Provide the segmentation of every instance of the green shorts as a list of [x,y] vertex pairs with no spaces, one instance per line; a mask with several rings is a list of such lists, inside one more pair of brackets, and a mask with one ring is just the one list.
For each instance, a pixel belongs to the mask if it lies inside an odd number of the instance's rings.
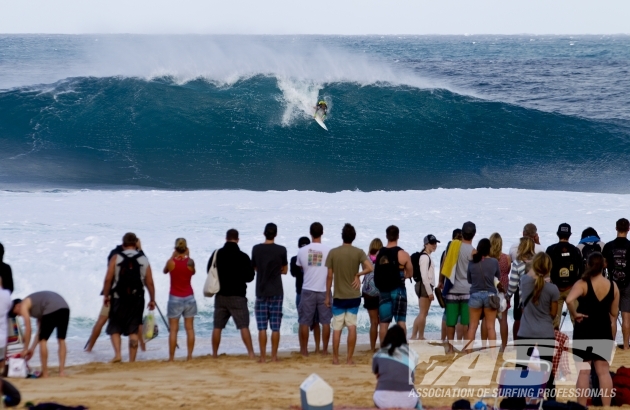
[[447,327],[454,327],[458,322],[465,326],[469,326],[469,317],[468,300],[445,300],[446,323]]

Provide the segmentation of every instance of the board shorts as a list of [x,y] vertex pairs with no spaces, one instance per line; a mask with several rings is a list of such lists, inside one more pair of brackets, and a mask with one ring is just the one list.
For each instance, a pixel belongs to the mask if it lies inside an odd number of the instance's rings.
[[[424,286],[422,282],[416,282],[415,287],[414,285],[415,292],[418,298],[429,298],[429,296],[426,291],[426,287]],[[431,288],[433,289],[433,287],[431,284]]]
[[371,296],[365,293],[363,293],[364,304],[363,305],[365,309],[370,310],[378,310],[379,308],[379,296]]
[[69,323],[70,311],[66,307],[42,316],[39,329],[39,340],[48,340],[52,334],[53,331],[56,327],[56,333],[57,339],[65,340]]
[[445,299],[446,309],[445,307],[446,319],[446,325],[449,327],[454,327],[459,323],[464,326],[469,326],[469,314],[468,303],[469,295],[458,295],[448,294]]
[[301,300],[298,309],[298,322],[300,325],[311,326],[316,323],[320,323],[326,325],[330,324],[332,317],[332,310],[324,304],[326,297],[326,292],[317,292],[303,289],[301,295]]
[[282,317],[283,296],[271,296],[269,297],[257,297],[255,303],[255,313],[257,324],[258,331],[266,331],[269,326],[273,332],[280,332]]
[[337,331],[341,331],[345,325],[347,327],[357,326],[357,316],[361,301],[360,296],[359,298],[349,299],[333,299],[332,314],[333,315],[332,324],[333,330]]
[[106,332],[108,335],[119,334],[126,336],[138,333],[139,327],[142,323],[142,318],[144,311],[144,296],[140,297],[132,297],[127,299],[113,298],[110,301],[111,308],[110,309],[109,320]]
[[185,318],[190,318],[194,317],[197,313],[197,306],[194,294],[186,297],[178,297],[173,295],[169,295],[167,307],[167,317],[170,319],[178,319],[182,316]]
[[402,287],[389,292],[380,292],[379,299],[379,323],[391,323],[394,318],[396,322],[406,322],[407,306],[407,299],[406,288]]
[[230,296],[216,295],[215,297],[213,321],[214,321],[214,329],[223,329],[226,327],[228,320],[232,317],[237,329],[248,328],[250,323],[250,316],[246,297],[238,296]]

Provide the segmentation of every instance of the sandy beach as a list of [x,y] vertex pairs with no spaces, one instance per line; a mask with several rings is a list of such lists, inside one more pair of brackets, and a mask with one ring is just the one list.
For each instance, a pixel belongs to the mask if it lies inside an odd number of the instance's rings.
[[[333,366],[330,358],[312,354],[306,359],[296,353],[284,353],[279,363],[260,364],[243,356],[220,356],[217,360],[207,356],[196,358],[190,362],[179,361],[174,363],[156,361],[116,364],[93,363],[67,368],[68,377],[58,378],[54,369],[50,379],[11,379],[22,392],[24,402],[56,401],[68,405],[84,405],[92,409],[155,408],[164,409],[187,408],[242,409],[287,409],[300,404],[299,384],[312,373],[317,373],[334,387],[335,407],[373,407],[372,396],[376,378],[371,373],[371,355],[368,348],[360,346],[355,355],[356,366],[341,365]],[[455,399],[451,397],[443,398],[432,398],[424,397],[423,405],[430,408],[450,406]],[[612,370],[624,365],[630,365],[630,353],[617,350],[613,363]],[[557,387],[569,390],[576,385],[571,378],[565,382],[558,382]],[[469,378],[463,377],[452,387],[469,388]],[[437,365],[448,365],[453,359],[446,356],[438,360]],[[419,368],[416,383],[418,389],[425,373]],[[513,352],[507,352],[503,358],[514,358]],[[474,386],[475,390],[486,386]]]

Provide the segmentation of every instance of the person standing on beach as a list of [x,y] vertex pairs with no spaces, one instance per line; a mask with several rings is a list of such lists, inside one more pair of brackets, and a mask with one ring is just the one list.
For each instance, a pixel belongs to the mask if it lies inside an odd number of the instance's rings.
[[1,284],[2,288],[8,290],[11,294],[14,290],[14,286],[12,272],[10,265],[6,264],[3,260],[5,250],[3,245],[0,242],[0,276]]
[[275,244],[274,240],[277,235],[277,226],[273,223],[268,223],[264,229],[265,242],[254,246],[252,250],[252,265],[256,273],[256,292],[255,313],[259,332],[260,358],[261,363],[266,363],[267,327],[271,327],[272,334],[271,339],[271,361],[278,361],[277,353],[280,337],[280,330],[282,317],[283,295],[282,275],[288,272],[287,252],[285,247]]
[[[339,364],[339,348],[343,326],[348,327],[347,348],[347,364],[353,365],[353,355],[356,344],[357,332],[356,328],[358,311],[361,301],[361,276],[373,271],[372,265],[364,251],[351,245],[357,236],[354,227],[346,222],[342,230],[342,245],[329,251],[326,261],[328,272],[326,283],[326,291],[325,306],[332,307],[333,345],[333,364]],[[332,305],[330,299],[333,282],[334,282],[334,291]],[[359,272],[359,266],[364,269]]]
[[[298,312],[298,323],[299,321],[299,307],[301,299],[302,288],[304,279],[304,271],[301,266],[297,266],[297,255],[291,258],[290,263],[290,274],[296,278],[296,298],[295,305]],[[320,348],[321,334],[317,312],[315,314],[315,318],[310,328],[313,332],[315,344],[315,353],[320,353]],[[300,237],[298,241],[298,250],[311,243],[310,239],[307,237]],[[308,333],[306,336],[306,340],[303,340],[302,335],[299,335],[300,351],[302,352],[308,344]]]
[[137,250],[138,238],[134,233],[126,233],[123,237],[123,250],[114,257],[110,261],[104,285],[104,306],[110,306],[109,321],[106,333],[110,335],[115,355],[112,362],[121,362],[121,335],[129,337],[129,361],[134,362],[136,358],[139,340],[138,333],[141,325],[144,308],[144,286],[149,292],[150,300],[148,304],[149,310],[155,310],[155,291],[151,268],[148,259],[142,252]]
[[548,247],[546,253],[550,256],[552,263],[552,267],[550,276],[551,282],[557,286],[559,291],[558,308],[557,316],[554,320],[554,328],[559,330],[564,303],[573,286],[581,276],[583,269],[582,255],[579,249],[568,242],[571,235],[571,226],[565,222],[558,227],[557,235],[559,239],[558,243]]
[[328,355],[328,344],[330,337],[330,324],[332,317],[332,311],[330,307],[325,305],[326,295],[326,283],[328,272],[325,263],[330,249],[321,243],[321,238],[323,234],[323,227],[321,223],[316,222],[310,225],[311,243],[301,248],[298,252],[296,264],[303,269],[304,279],[301,296],[301,300],[298,307],[299,323],[299,331],[301,352],[302,356],[308,356],[308,341],[309,327],[322,325],[323,354]]
[[[48,358],[47,342],[55,328],[58,341],[59,371],[59,376],[65,376],[66,346],[65,342],[69,321],[70,312],[68,304],[59,294],[51,291],[41,291],[32,294],[23,299],[14,299],[9,317],[22,316],[25,329],[24,334],[22,356],[28,360],[33,356],[35,348],[39,345],[42,377],[49,377],[47,364]],[[38,328],[34,338],[31,326],[31,317],[36,318],[38,322]],[[28,347],[32,337],[32,346]]]
[[410,257],[408,253],[398,246],[399,232],[399,228],[391,224],[386,230],[387,245],[378,252],[374,271],[375,283],[379,291],[379,332],[382,342],[392,321],[395,320],[398,325],[402,327],[406,334],[407,295],[405,284],[405,280],[413,276],[413,269]]
[[410,339],[421,340],[425,339],[424,333],[431,302],[434,300],[434,294],[433,292],[435,280],[434,267],[430,256],[436,249],[439,241],[434,235],[431,234],[424,237],[424,249],[420,253],[418,261],[420,275],[420,279],[415,286],[415,291],[418,298],[419,308],[419,313],[414,321],[412,331],[412,335]]
[[[374,282],[374,273],[370,272],[364,276],[361,292],[364,300],[364,307],[368,312],[370,323],[370,343],[371,351],[376,352],[376,342],[378,338],[379,322],[378,310],[379,308],[379,292]],[[372,264],[374,265],[378,253],[383,246],[382,241],[378,238],[374,238],[369,245],[368,256]]]
[[187,339],[187,360],[192,360],[192,354],[195,342],[195,336],[193,324],[194,317],[197,313],[197,306],[191,282],[192,276],[196,273],[194,260],[189,257],[189,251],[185,238],[177,238],[175,244],[175,249],[172,256],[166,263],[162,273],[170,275],[170,286],[169,297],[167,307],[167,316],[169,320],[170,329],[169,336],[169,361],[173,362],[177,343],[177,336],[179,328],[179,319],[183,315]]
[[[605,245],[602,253],[606,261],[606,265],[609,279],[611,279],[617,284],[619,295],[619,309],[622,319],[623,349],[629,350],[630,328],[630,240],[626,239],[630,228],[630,222],[625,218],[621,218],[616,223],[617,238]],[[617,329],[617,324],[613,322],[613,340],[615,340]]]
[[[452,285],[444,297],[445,300],[447,321],[447,337],[450,343],[454,340],[455,334],[455,327],[459,319],[465,332],[468,332],[469,318],[468,302],[470,297],[470,290],[471,286],[468,280],[468,266],[475,252],[472,241],[476,233],[476,225],[472,222],[468,221],[463,224],[462,231],[462,239],[453,276],[451,278]],[[452,346],[451,344],[449,350],[452,351]]]
[[[497,260],[499,264],[500,274],[500,281],[504,293],[507,292],[509,281],[509,276],[511,269],[511,258],[506,254],[502,252],[503,245],[502,236],[496,232],[491,234],[489,238],[491,245],[490,253],[489,256]],[[501,315],[500,320],[501,352],[503,352],[507,346],[509,331],[507,312],[509,308],[509,300],[507,300],[508,305],[505,311]]]
[[521,292],[519,286],[520,282],[520,278],[528,272],[531,266],[531,262],[536,254],[534,241],[529,237],[522,237],[518,249],[516,258],[512,262],[506,296],[508,303],[510,303],[512,295],[514,295],[514,302],[510,304],[513,306],[513,339],[516,340],[519,331],[520,323],[522,316],[522,310],[520,294]]
[[[452,240],[448,242],[446,248],[443,252],[440,259],[440,267],[444,265],[445,258],[453,239],[454,240],[462,241],[462,230],[459,228],[453,230],[452,235]],[[441,336],[440,340],[444,341],[447,337],[446,314],[446,309],[444,309],[441,326]],[[456,340],[463,340],[465,331],[463,326],[461,324],[461,318],[456,325]],[[438,283],[437,287],[441,292],[444,288],[446,277],[441,274],[440,271]]]
[[[229,229],[226,234],[226,242],[223,248],[217,250],[216,263],[220,287],[219,292],[215,295],[214,310],[214,327],[212,337],[213,357],[217,359],[222,332],[231,316],[234,320],[236,327],[240,332],[242,340],[247,350],[250,360],[255,358],[250,330],[249,331],[250,317],[246,296],[247,284],[253,281],[255,274],[249,256],[240,250],[238,245],[239,239],[239,232],[235,229]],[[208,262],[207,271],[209,271],[214,257],[214,252]]]
[[[538,234],[536,225],[532,223],[528,223],[523,227],[522,237],[526,237],[530,238],[534,241],[535,247],[535,254],[545,252],[545,250],[540,243],[540,239]],[[509,251],[509,255],[512,261],[514,261],[517,259],[518,249],[520,241],[513,244]]]

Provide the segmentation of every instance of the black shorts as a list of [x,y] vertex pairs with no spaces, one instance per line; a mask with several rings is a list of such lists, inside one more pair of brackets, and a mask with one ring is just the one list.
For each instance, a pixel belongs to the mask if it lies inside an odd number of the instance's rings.
[[119,334],[126,336],[137,333],[142,322],[142,318],[144,311],[144,297],[131,297],[133,298],[126,299],[112,298],[109,316],[109,322],[107,328],[107,335]]
[[378,310],[379,308],[379,296],[371,296],[364,293],[363,292],[364,304],[364,308],[368,310]]
[[53,330],[56,328],[57,339],[65,340],[67,333],[70,311],[66,307],[45,315],[41,318],[39,330],[39,340],[48,340],[52,334]]

